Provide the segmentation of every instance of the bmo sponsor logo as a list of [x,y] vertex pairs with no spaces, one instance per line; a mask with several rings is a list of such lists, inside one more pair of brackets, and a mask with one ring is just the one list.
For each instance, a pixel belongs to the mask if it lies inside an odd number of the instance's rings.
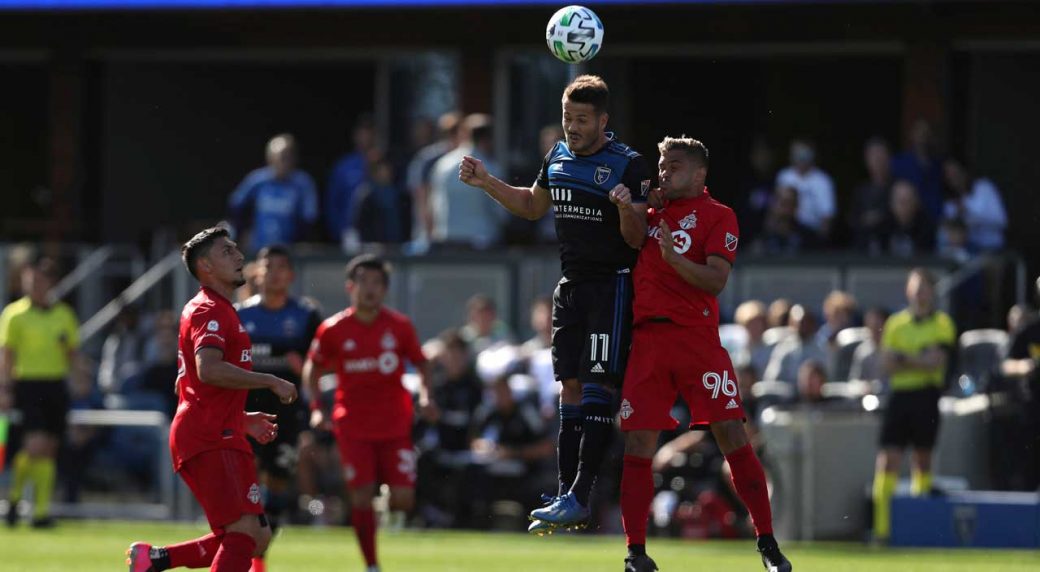
[[344,371],[347,373],[371,373],[377,371],[385,376],[394,373],[398,368],[400,361],[398,356],[395,352],[387,351],[382,353],[376,358],[370,357],[344,361]]
[[241,354],[240,363],[248,363],[252,361],[252,349],[244,349]]

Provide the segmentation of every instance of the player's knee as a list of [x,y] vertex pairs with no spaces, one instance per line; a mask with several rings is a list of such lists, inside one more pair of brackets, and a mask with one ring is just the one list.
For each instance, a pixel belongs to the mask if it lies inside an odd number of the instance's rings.
[[581,389],[581,405],[603,405],[610,406],[613,400],[613,390],[604,385],[596,383],[585,383]]
[[267,550],[273,537],[273,531],[270,525],[258,525],[255,536],[253,536],[256,543],[256,547],[252,556],[263,556]]
[[656,451],[658,433],[655,431],[629,431],[624,434],[625,446],[625,454],[631,456],[646,458],[652,458]]
[[366,508],[371,507],[375,497],[375,489],[374,485],[368,485],[350,491],[350,499],[352,507],[357,508]]
[[750,442],[746,431],[741,421],[737,420],[728,420],[711,424],[711,430],[721,451],[726,455],[739,449],[745,446]]
[[390,511],[398,511],[409,512],[414,508],[415,500],[414,490],[405,488],[395,488],[390,491],[389,504]]

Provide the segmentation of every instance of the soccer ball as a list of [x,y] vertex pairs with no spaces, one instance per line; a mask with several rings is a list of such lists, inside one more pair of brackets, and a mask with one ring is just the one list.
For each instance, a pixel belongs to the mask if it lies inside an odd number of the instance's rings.
[[550,18],[546,30],[546,41],[549,48],[555,57],[564,62],[573,64],[591,60],[599,51],[602,45],[604,29],[601,20],[592,10],[582,6],[572,5],[560,9]]

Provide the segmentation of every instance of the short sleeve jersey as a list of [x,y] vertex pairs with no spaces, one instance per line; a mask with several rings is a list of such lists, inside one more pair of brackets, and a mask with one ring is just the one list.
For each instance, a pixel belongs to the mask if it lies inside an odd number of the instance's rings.
[[180,319],[177,387],[179,399],[178,406],[171,428],[171,451],[176,471],[196,454],[215,449],[236,449],[252,454],[251,448],[246,439],[244,421],[244,408],[248,390],[223,388],[204,383],[199,379],[195,356],[202,348],[213,348],[223,352],[223,361],[246,370],[252,370],[251,342],[230,301],[214,291],[204,287],[184,308]]
[[621,234],[617,209],[609,199],[609,192],[621,182],[631,190],[634,202],[645,202],[651,180],[650,174],[644,158],[628,146],[614,139],[613,134],[608,132],[609,139],[605,146],[592,155],[574,155],[563,141],[558,142],[546,156],[536,184],[549,190],[552,200],[556,231],[558,236],[563,277],[568,280],[613,277],[620,271],[633,268],[638,252],[628,246]]
[[0,346],[11,350],[14,354],[13,376],[16,381],[55,381],[63,379],[69,372],[68,352],[79,347],[78,321],[72,309],[64,303],[57,303],[47,308],[36,307],[27,296],[8,305],[0,315]]
[[633,304],[634,323],[638,324],[652,318],[666,318],[683,326],[717,326],[719,322],[718,302],[715,296],[685,281],[662,257],[659,244],[659,221],[664,220],[672,230],[673,249],[691,262],[704,265],[710,256],[717,256],[733,264],[738,246],[739,232],[736,216],[730,208],[715,200],[706,189],[696,197],[671,201],[659,211],[651,208],[648,212],[648,238],[641,249],[634,276],[635,297]]
[[290,352],[297,352],[301,358],[305,356],[316,331],[322,320],[319,311],[311,304],[296,298],[289,298],[284,306],[275,310],[265,307],[261,302],[260,296],[256,295],[246,300],[237,308],[239,318],[246,330],[252,342],[252,361],[254,370],[272,374],[299,384],[299,379],[289,363],[287,356]]
[[[951,349],[956,341],[957,331],[953,320],[945,312],[937,311],[922,319],[916,319],[907,308],[889,317],[884,326],[882,336],[882,348],[910,356],[918,356],[928,348],[937,346]],[[930,387],[942,387],[944,383],[945,370],[940,368],[929,370],[905,370],[894,373],[889,377],[892,391],[909,391],[923,389]]]
[[401,313],[383,308],[372,323],[364,323],[356,317],[353,309],[348,309],[324,321],[318,328],[308,356],[318,367],[335,370],[338,380],[332,416],[339,435],[350,439],[365,440],[383,440],[409,436],[413,420],[413,408],[411,396],[401,383],[406,360],[417,366],[425,363],[415,329],[410,320]]

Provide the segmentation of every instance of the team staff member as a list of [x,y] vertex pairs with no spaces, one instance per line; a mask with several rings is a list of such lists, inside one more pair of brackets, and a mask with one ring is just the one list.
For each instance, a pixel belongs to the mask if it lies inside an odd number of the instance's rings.
[[891,316],[886,322],[882,334],[882,364],[890,379],[891,398],[884,413],[873,489],[874,511],[874,537],[881,542],[887,540],[890,534],[890,501],[896,485],[902,456],[907,447],[912,449],[912,494],[925,495],[931,491],[931,469],[932,453],[938,433],[939,418],[938,401],[943,389],[947,365],[957,334],[953,319],[935,308],[935,278],[928,269],[917,268],[910,271],[906,286],[908,308]]
[[[1040,366],[1040,316],[1034,316],[1011,340],[1007,357],[1002,364],[1002,372],[1007,377],[1026,380],[1028,402],[1026,406],[1027,426],[1025,462],[1025,477],[1024,490],[1036,490],[1040,484]],[[1036,283],[1038,296],[1040,296],[1040,277]]]
[[66,380],[72,366],[79,343],[78,322],[72,309],[64,303],[50,301],[49,292],[57,278],[56,265],[48,259],[42,259],[22,270],[21,281],[24,297],[7,306],[0,316],[0,392],[13,385],[14,407],[21,411],[24,445],[14,458],[14,473],[7,521],[12,527],[17,521],[17,506],[26,484],[34,484],[35,496],[32,524],[35,528],[53,525],[49,510],[56,477],[55,458],[65,430],[69,404]]

